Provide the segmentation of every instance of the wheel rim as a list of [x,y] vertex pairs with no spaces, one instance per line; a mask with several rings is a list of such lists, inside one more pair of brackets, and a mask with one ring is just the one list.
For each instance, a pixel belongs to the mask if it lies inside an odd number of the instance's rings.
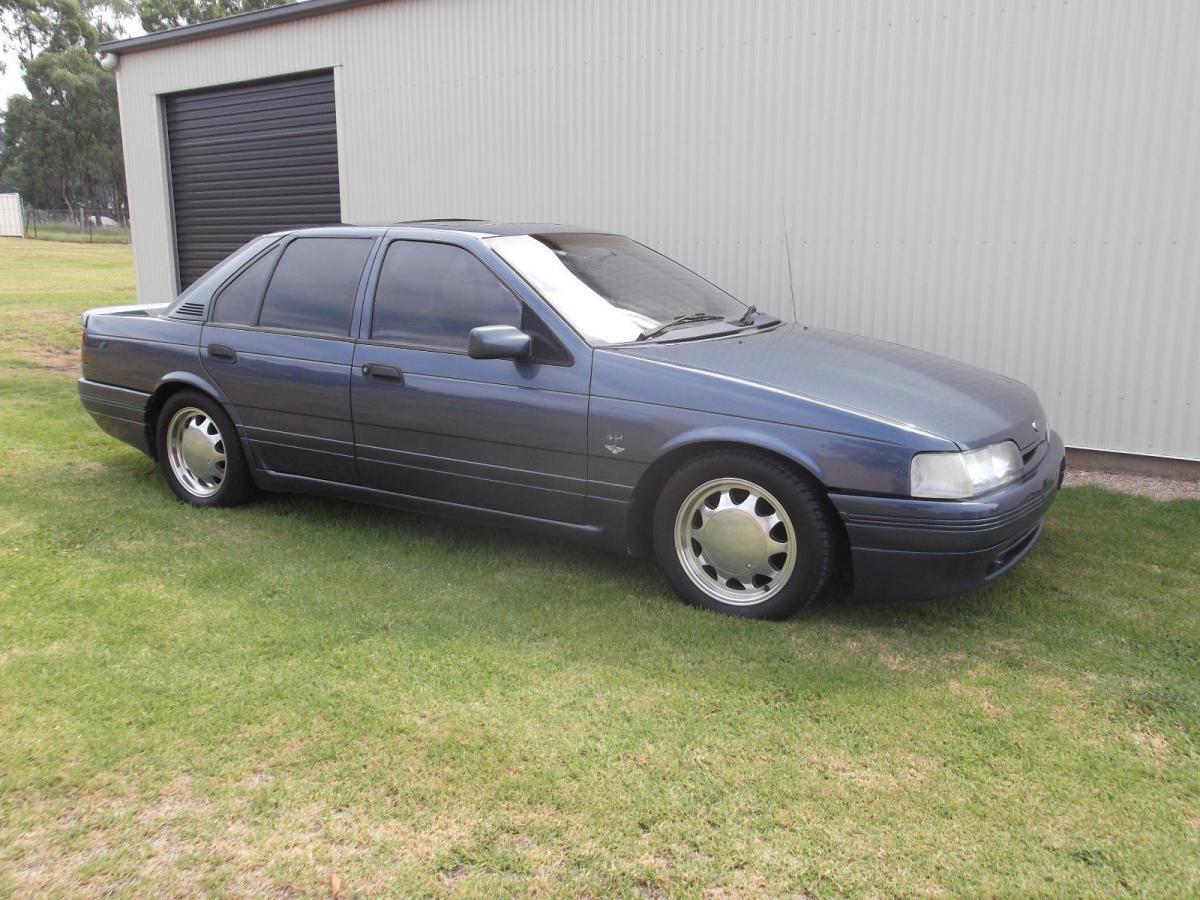
[[744,479],[727,478],[706,482],[691,492],[681,505],[676,517],[675,542],[678,558],[688,576],[701,590],[724,603],[747,606],[763,603],[781,590],[790,577],[796,563],[796,540],[793,525],[783,506],[765,489]]
[[200,498],[210,497],[218,491],[225,477],[227,463],[223,436],[212,417],[199,408],[187,407],[176,412],[168,425],[167,440],[167,455],[172,472],[188,493]]

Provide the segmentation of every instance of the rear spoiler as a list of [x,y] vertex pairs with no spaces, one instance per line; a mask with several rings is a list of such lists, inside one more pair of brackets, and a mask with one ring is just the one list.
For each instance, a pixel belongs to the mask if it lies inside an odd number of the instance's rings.
[[92,315],[122,315],[137,314],[152,315],[168,307],[170,303],[158,303],[156,304],[138,304],[114,306],[91,309],[83,312],[80,320],[82,326],[86,328],[88,317]]

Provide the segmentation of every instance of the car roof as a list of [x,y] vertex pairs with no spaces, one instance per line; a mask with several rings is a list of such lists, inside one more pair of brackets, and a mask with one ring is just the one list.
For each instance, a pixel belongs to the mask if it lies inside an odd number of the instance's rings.
[[396,227],[419,228],[464,232],[482,236],[500,236],[538,234],[562,232],[594,232],[598,230],[554,223],[529,223],[499,222],[492,220],[464,219],[424,219],[393,223]]
[[583,233],[594,233],[600,230],[550,223],[507,223],[484,220],[454,218],[413,220],[393,223],[389,226],[373,225],[329,225],[292,229],[281,233],[320,232],[325,234],[350,233],[363,233],[377,235],[385,231],[391,231],[412,229],[470,234],[479,237],[487,237],[570,232]]

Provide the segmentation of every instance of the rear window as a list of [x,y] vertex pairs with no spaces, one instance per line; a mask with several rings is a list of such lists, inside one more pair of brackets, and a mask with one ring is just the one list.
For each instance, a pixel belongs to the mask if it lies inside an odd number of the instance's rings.
[[301,238],[293,241],[286,247],[267,288],[258,324],[263,327],[345,336],[349,334],[355,297],[359,281],[374,238]]

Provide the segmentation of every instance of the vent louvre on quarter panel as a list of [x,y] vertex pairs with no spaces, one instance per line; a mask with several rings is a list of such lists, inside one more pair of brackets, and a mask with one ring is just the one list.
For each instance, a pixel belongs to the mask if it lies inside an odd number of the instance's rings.
[[205,304],[197,302],[184,302],[177,307],[175,311],[176,316],[195,318],[202,318],[205,312]]
[[220,260],[259,234],[309,225],[336,224],[341,221],[333,73],[326,71],[268,81],[248,83],[166,96],[165,107],[172,188],[176,254],[181,289],[187,287]]

